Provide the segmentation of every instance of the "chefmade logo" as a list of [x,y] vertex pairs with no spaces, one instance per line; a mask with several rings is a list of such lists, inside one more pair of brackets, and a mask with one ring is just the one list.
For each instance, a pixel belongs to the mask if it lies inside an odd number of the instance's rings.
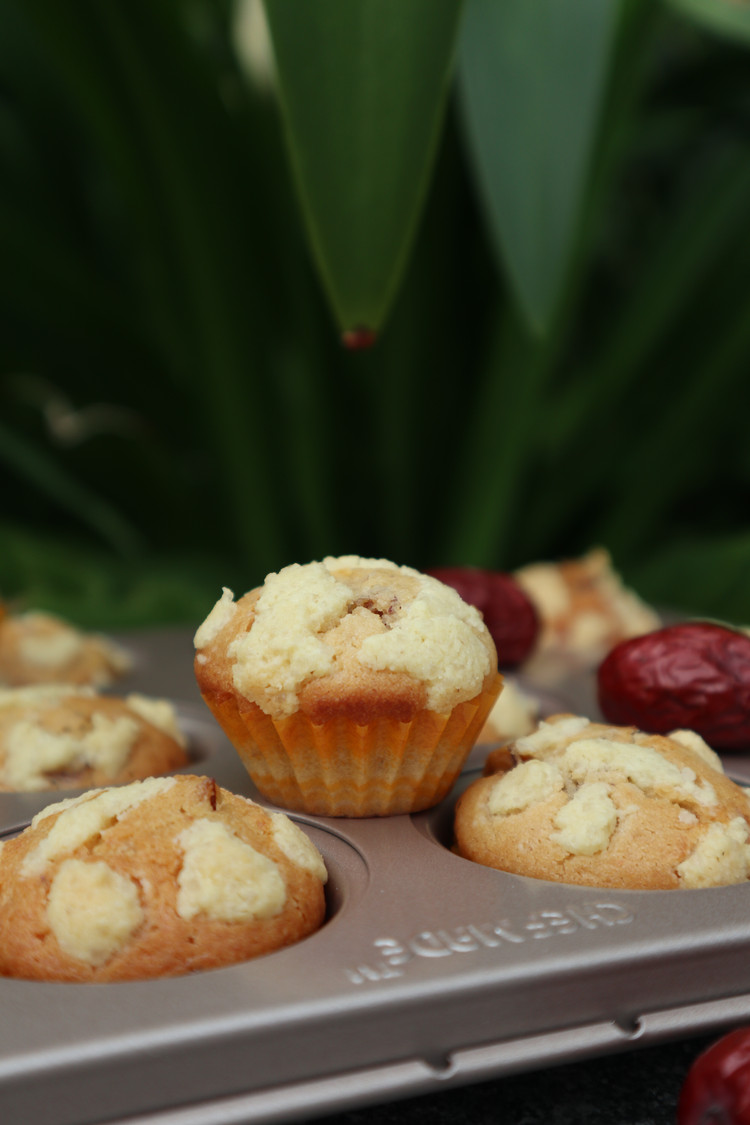
[[388,937],[379,938],[374,941],[377,959],[371,964],[358,965],[345,971],[351,983],[358,985],[405,976],[406,966],[420,958],[433,959],[473,953],[483,949],[515,945],[588,931],[628,924],[634,920],[634,914],[618,903],[584,903],[559,910],[544,910],[532,913],[520,924],[502,920],[496,923],[469,924],[451,929],[425,930],[405,940]]

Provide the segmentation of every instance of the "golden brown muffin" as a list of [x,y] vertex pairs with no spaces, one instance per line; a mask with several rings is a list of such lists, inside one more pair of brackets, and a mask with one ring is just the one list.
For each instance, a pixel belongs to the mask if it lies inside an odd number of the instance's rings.
[[0,791],[22,791],[81,788],[123,783],[177,769],[187,764],[186,740],[178,726],[174,710],[169,702],[133,694],[125,698],[100,695],[90,688],[67,685],[39,685],[24,688],[0,689]]
[[514,576],[534,604],[539,616],[541,628],[534,653],[524,665],[524,673],[544,683],[553,684],[570,673],[595,667],[617,642],[659,628],[661,621],[656,612],[625,586],[613,567],[609,552],[598,547],[580,558],[556,563],[537,563],[528,565],[515,572]]
[[0,846],[0,975],[30,979],[85,982],[132,980],[178,975],[228,965],[290,945],[316,930],[323,922],[325,869],[322,858],[307,836],[282,813],[270,814],[252,802],[218,787],[211,779],[185,775],[134,782],[129,786],[94,791],[44,809],[23,833]]
[[719,758],[693,731],[675,731],[669,737],[644,734],[635,728],[593,723],[581,716],[559,715],[541,723],[535,732],[510,744],[511,762],[500,752],[492,763],[500,770],[472,784],[459,799],[454,817],[458,854],[484,865],[535,878],[589,886],[640,889],[696,888],[744,882],[750,874],[750,804],[746,792],[724,775]]
[[107,686],[130,670],[132,663],[130,656],[117,644],[104,636],[80,631],[54,615],[38,612],[30,612],[14,615],[6,610],[0,611],[0,684],[12,687],[45,683],[70,683],[100,687]]
[[501,687],[494,645],[478,611],[465,603],[451,587],[409,568],[386,561],[346,557],[285,568],[236,602],[228,589],[196,634],[195,675],[204,699],[239,752],[258,789],[277,804],[322,815],[367,816],[409,812],[435,805],[451,787]]

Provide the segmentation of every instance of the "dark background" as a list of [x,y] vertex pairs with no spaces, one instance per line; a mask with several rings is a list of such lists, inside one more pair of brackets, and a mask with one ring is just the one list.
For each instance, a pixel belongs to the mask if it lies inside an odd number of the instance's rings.
[[[746,404],[750,338],[750,85],[746,36],[717,33],[669,4],[619,0],[620,18],[596,112],[597,130],[551,315],[542,333],[530,326],[485,214],[461,96],[462,70],[471,66],[473,41],[460,44],[423,207],[374,349],[346,351],[319,275],[293,184],[276,95],[247,60],[249,33],[240,6],[219,0],[85,0],[64,7],[41,0],[3,0],[0,23],[0,593],[20,604],[57,610],[84,624],[111,627],[201,620],[225,583],[241,593],[285,563],[353,552],[423,567],[460,562],[503,569],[607,545],[619,570],[647,599],[685,611],[750,622],[749,444]],[[552,79],[545,22],[554,6],[538,3],[539,51],[528,50],[533,91]],[[325,0],[320,18],[335,19],[336,0]],[[483,19],[481,0],[469,0],[465,12]]]

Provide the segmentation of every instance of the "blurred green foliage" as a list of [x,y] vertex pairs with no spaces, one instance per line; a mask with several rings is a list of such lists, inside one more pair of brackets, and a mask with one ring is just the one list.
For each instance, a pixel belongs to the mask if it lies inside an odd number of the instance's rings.
[[[726,0],[427,0],[267,0],[277,51],[276,80],[262,69],[262,27],[253,0],[76,0],[4,0],[0,16],[0,592],[101,627],[201,619],[224,583],[242,593],[280,565],[340,553],[375,554],[420,567],[461,562],[505,569],[606,544],[624,576],[647,597],[676,608],[750,622],[750,453],[744,416],[750,349],[750,97],[747,12]],[[376,346],[361,352],[342,347],[341,331],[377,330]]]

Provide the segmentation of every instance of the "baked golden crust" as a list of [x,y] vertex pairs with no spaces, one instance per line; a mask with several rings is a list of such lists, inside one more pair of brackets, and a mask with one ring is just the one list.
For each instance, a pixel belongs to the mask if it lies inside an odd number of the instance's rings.
[[724,775],[718,757],[692,732],[674,732],[669,737],[643,734],[635,729],[592,723],[580,716],[558,715],[541,724],[536,732],[492,753],[486,769],[496,771],[469,786],[458,802],[454,819],[458,853],[468,859],[512,873],[573,884],[636,889],[671,889],[713,886],[746,881],[750,873],[750,805],[746,792]]
[[9,840],[0,848],[0,974],[30,979],[86,982],[145,979],[216,968],[282,948],[313,932],[323,922],[325,870],[320,856],[307,837],[289,820],[216,786],[211,779],[186,776],[141,781],[127,787],[94,792],[44,811],[22,835]]
[[70,683],[82,685],[107,686],[129,671],[132,663],[128,654],[117,644],[105,637],[80,631],[54,615],[38,612],[15,614],[4,611],[0,616],[0,684],[12,687],[48,683]]
[[[339,717],[346,717],[359,724],[369,723],[374,717],[387,716],[406,723],[425,705],[426,693],[424,685],[407,674],[370,669],[351,660],[362,638],[385,630],[384,626],[379,627],[377,615],[364,613],[347,618],[347,623],[324,634],[324,641],[335,653],[335,669],[302,685],[298,692],[298,709],[317,725]],[[232,652],[234,641],[251,630],[255,619],[255,607],[262,589],[255,589],[236,600],[237,613],[195,657],[195,675],[201,691],[235,697]]]
[[[294,681],[284,692],[294,695],[294,704],[287,712],[299,710],[317,725],[342,716],[364,725],[379,716],[406,723],[428,705],[429,685],[422,674],[393,667],[378,667],[361,659],[368,639],[386,636],[394,627],[404,623],[404,616],[427,582],[447,592],[455,605],[470,609],[447,587],[433,579],[395,567],[336,567],[332,560],[328,572],[346,591],[339,612],[333,613],[324,627],[310,630],[328,658],[326,671],[315,671]],[[227,620],[207,642],[199,645],[194,670],[200,689],[215,693],[237,692],[269,712],[274,705],[274,685],[265,693],[259,689],[255,697],[247,695],[247,681],[240,678],[242,659],[242,638],[251,634],[256,618],[256,608],[264,590],[262,586],[239,598]],[[492,640],[476,611],[472,611],[471,639],[483,649],[485,669],[462,699],[476,695],[496,672],[496,655]],[[455,699],[448,697],[447,710],[460,699],[460,688]]]
[[0,690],[0,791],[23,791],[83,788],[124,783],[181,768],[189,762],[185,740],[178,728],[172,707],[167,702],[134,695],[124,698],[99,695],[92,689],[67,685],[39,685],[25,688]]

